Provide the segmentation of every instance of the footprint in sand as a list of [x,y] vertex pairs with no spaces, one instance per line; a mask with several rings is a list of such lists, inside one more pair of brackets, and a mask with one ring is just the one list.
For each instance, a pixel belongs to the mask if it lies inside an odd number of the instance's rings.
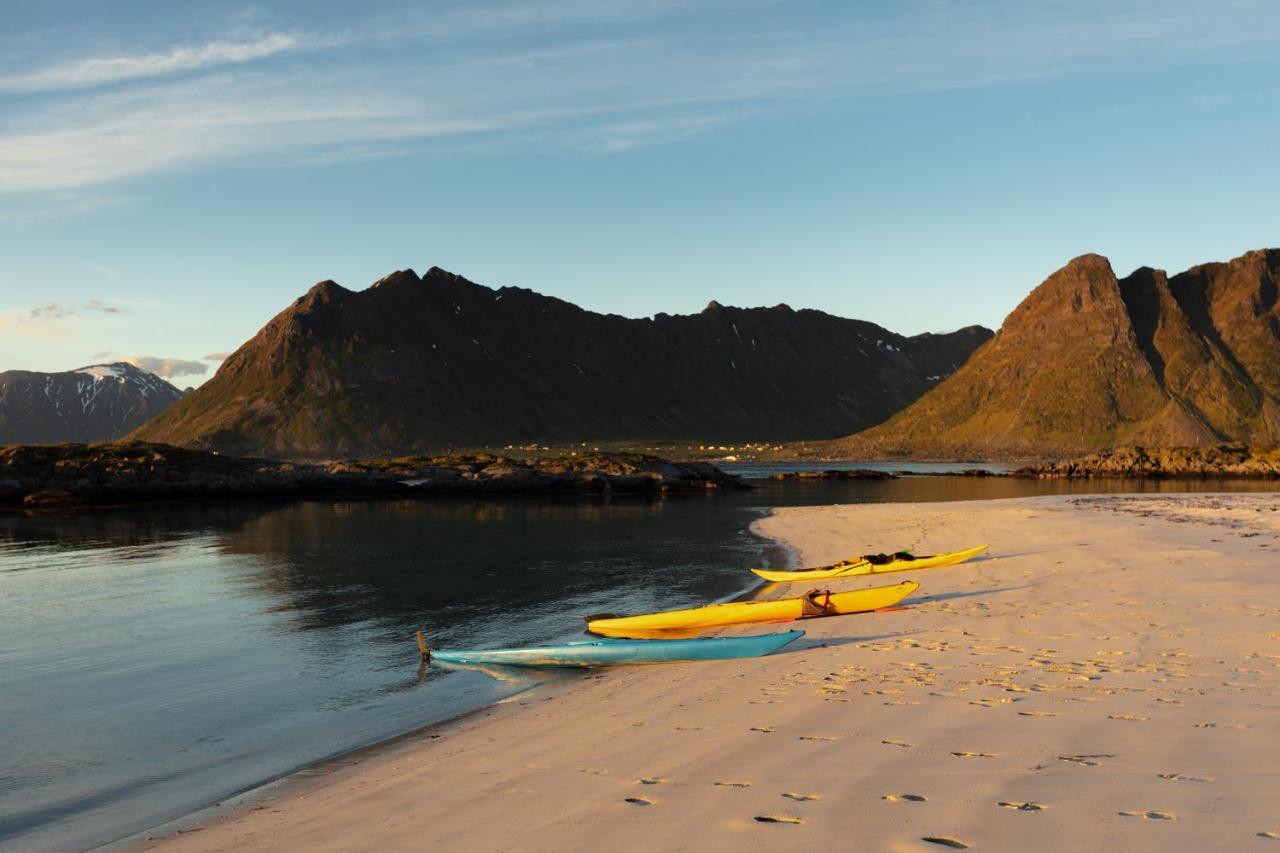
[[1054,717],[1059,716],[1057,712],[1038,711],[1030,710],[1028,711],[1019,711],[1018,714],[1022,716],[1037,717]]
[[1261,831],[1257,833],[1257,837],[1275,840],[1280,840],[1280,832],[1274,831]]
[[1119,811],[1118,815],[1128,817],[1136,817],[1144,819],[1157,820],[1178,820],[1175,814],[1156,811]]
[[803,823],[802,819],[790,815],[781,814],[777,815],[758,815],[754,817],[754,821],[765,823],[773,823],[798,825]]
[[922,841],[933,844],[956,849],[969,849],[969,844],[954,838],[937,836],[927,836],[921,838]]
[[654,804],[654,801],[650,799],[642,797],[627,797],[624,802],[636,805],[643,806],[648,806]]
[[648,778],[644,778],[637,780],[637,783],[643,785],[653,785],[666,783],[668,780],[662,777],[650,777]]
[[816,801],[821,799],[820,795],[814,794],[791,792],[785,792],[781,794],[781,796],[796,801],[801,802]]
[[1172,781],[1183,781],[1204,783],[1212,781],[1212,777],[1185,776],[1178,773],[1162,773],[1157,775],[1162,779]]
[[764,733],[771,733],[775,730],[770,726],[754,726],[749,729],[753,732]]
[[833,741],[837,739],[832,736],[814,735],[801,735],[796,739],[807,741]]
[[903,741],[891,739],[883,739],[881,742],[882,744],[894,746],[902,748],[910,748],[911,744]]
[[1146,721],[1150,718],[1142,716],[1127,714],[1113,714],[1108,716],[1108,718],[1113,720],[1130,721]]
[[883,800],[894,802],[904,801],[913,802],[926,802],[926,797],[922,795],[905,793],[892,793],[881,796]]
[[950,753],[954,756],[968,758],[974,757],[987,758],[992,758],[997,757],[996,754],[981,752],[959,751],[953,751]]
[[1058,759],[1065,762],[1075,763],[1091,767],[1098,766],[1099,762],[1098,759],[1111,758],[1115,757],[1115,754],[1088,754],[1086,755],[1080,755],[1058,756]]
[[713,783],[716,786],[739,788],[745,788],[751,786],[752,783],[748,781],[717,781]]
[[682,731],[700,731],[705,730],[706,727],[700,726],[677,726],[675,730]]
[[1038,811],[1046,808],[1045,804],[1035,802],[1001,801],[996,804],[1007,809],[1026,811]]

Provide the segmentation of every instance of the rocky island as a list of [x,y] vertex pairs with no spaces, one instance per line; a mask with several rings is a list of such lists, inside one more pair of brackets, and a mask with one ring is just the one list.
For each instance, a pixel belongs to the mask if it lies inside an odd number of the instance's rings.
[[709,463],[667,461],[658,457],[631,453],[594,453],[554,458],[519,460],[487,454],[406,457],[372,461],[347,460],[307,463],[239,457],[146,442],[125,442],[105,444],[20,445],[0,447],[0,507],[58,508],[204,498],[297,497],[402,497],[483,494],[657,494],[749,487]]
[[1166,448],[1123,447],[1062,461],[1043,463],[1022,467],[1013,472],[1013,476],[1039,478],[1196,478],[1261,479],[1280,478],[1280,448],[1256,448],[1245,445],[1207,446]]
[[859,468],[846,470],[841,469],[804,470],[781,472],[772,475],[772,479],[777,480],[860,480],[869,479],[876,480],[897,479],[898,475],[892,472]]

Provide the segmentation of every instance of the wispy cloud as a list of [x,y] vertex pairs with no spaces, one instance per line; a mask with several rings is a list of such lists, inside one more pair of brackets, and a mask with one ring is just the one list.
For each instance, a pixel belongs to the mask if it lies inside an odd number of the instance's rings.
[[523,120],[519,110],[465,112],[454,103],[436,107],[398,92],[375,92],[343,75],[316,74],[305,81],[268,76],[233,77],[220,75],[150,87],[140,91],[111,92],[83,100],[70,110],[64,104],[29,117],[27,132],[0,136],[0,191],[73,190],[123,178],[241,154],[398,139],[491,130]]
[[30,309],[27,318],[31,320],[57,320],[76,314],[73,309],[59,302],[52,302]]
[[86,59],[15,74],[0,75],[0,92],[33,92],[94,87],[112,83],[246,62],[317,45],[315,40],[288,33],[272,33],[247,41],[216,41],[194,46],[179,46],[163,52]]
[[112,315],[121,314],[125,309],[104,302],[96,298],[90,300],[82,305],[76,306],[56,301],[32,308],[28,311],[26,319],[34,321],[54,321],[77,315],[82,311],[94,312]]
[[[475,3],[366,21],[338,39],[277,32],[127,56],[84,60],[0,76],[0,92],[43,92],[37,97],[16,98],[0,122],[0,192],[80,199],[127,180],[231,158],[290,167],[334,166],[362,160],[420,154],[428,140],[454,139],[477,145],[559,145],[594,154],[621,155],[645,146],[675,144],[753,114],[801,109],[835,99],[1009,84],[1137,66],[1144,68],[1189,58],[1270,50],[1270,35],[1280,24],[1280,6],[1244,3],[1212,8],[1192,0],[1147,0],[1032,4],[1010,1],[939,3],[921,0],[890,8],[852,5],[824,20],[787,14],[786,6],[757,0],[748,16],[712,4],[628,4],[561,0],[547,4]],[[343,44],[322,63],[308,48]],[[250,61],[288,53],[292,61],[249,65]]]
[[635,148],[674,143],[703,133],[734,120],[738,116],[727,114],[716,115],[675,116],[641,120],[608,123],[586,129],[576,135],[577,143],[582,150],[609,153],[629,151]]
[[120,360],[162,377],[167,378],[186,376],[198,376],[206,374],[209,366],[200,361],[189,360],[174,358],[162,358],[149,355],[127,356]]
[[91,299],[82,307],[86,310],[110,314],[118,314],[122,313],[123,309],[113,305],[108,304],[98,299]]
[[215,352],[202,357],[202,360],[207,361],[216,361],[218,362],[226,360],[232,353],[229,351],[225,351],[221,352]]

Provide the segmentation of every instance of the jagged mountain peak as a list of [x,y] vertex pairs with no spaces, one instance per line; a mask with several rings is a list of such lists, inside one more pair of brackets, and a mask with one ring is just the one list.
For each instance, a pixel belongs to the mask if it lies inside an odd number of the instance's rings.
[[836,444],[842,452],[944,456],[1006,456],[1087,452],[1127,444],[1188,445],[1229,439],[1275,445],[1280,439],[1280,315],[1275,286],[1280,276],[1280,251],[1264,248],[1226,262],[1200,265],[1171,277],[1159,269],[1143,267],[1118,280],[1106,258],[1093,254],[1076,258],[1047,278],[1009,316],[994,339],[981,347],[953,376],[885,423]]
[[[419,284],[422,280],[412,268],[405,268],[407,269],[392,272],[372,284],[370,289],[374,289],[385,286],[391,286],[411,284]],[[438,268],[432,267],[427,276],[438,272]]]
[[386,453],[513,443],[624,439],[715,439],[770,440],[832,436],[889,416],[951,372],[984,339],[971,330],[916,343],[869,323],[789,308],[712,308],[696,314],[635,319],[593,312],[557,298],[514,287],[492,289],[432,266],[416,286],[407,270],[383,278],[377,286],[354,292],[332,285],[293,304],[232,355],[210,381],[137,433],[138,437],[230,451],[293,456]]

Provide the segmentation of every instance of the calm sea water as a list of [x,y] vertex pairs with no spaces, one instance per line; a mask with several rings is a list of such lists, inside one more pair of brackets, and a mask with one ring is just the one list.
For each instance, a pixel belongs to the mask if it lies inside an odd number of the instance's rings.
[[[957,500],[1100,491],[1100,484],[922,476],[889,481],[761,482],[750,492],[665,499],[620,498],[571,501],[378,501],[191,505],[53,515],[0,514],[0,845],[33,850],[90,848],[157,825],[319,760],[456,715],[519,689],[476,672],[421,671],[412,631],[425,624],[436,646],[496,646],[564,639],[580,633],[585,613],[642,611],[701,603],[741,592],[748,586],[747,566],[783,564],[787,555],[746,532],[749,522],[770,506],[855,502]],[[1274,485],[1203,483],[1105,483],[1106,490],[1274,489]],[[779,468],[740,465],[742,474],[766,476]]]

